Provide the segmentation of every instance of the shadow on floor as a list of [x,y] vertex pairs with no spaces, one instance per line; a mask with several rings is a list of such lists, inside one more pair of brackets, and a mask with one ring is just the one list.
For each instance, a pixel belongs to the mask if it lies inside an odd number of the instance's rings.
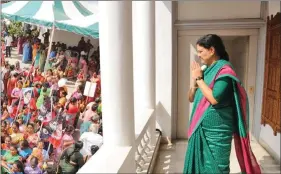
[[277,163],[279,162],[277,162],[270,156],[263,156],[261,160],[259,160],[260,165],[262,170],[262,173],[269,173],[267,174],[274,173],[281,173],[280,168],[280,164]]

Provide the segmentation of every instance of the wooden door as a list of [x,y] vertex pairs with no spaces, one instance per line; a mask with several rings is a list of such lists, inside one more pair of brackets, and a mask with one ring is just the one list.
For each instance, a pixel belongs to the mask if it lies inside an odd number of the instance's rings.
[[267,24],[266,48],[265,65],[264,83],[263,94],[263,106],[261,124],[267,124],[271,126],[275,135],[279,132],[280,134],[281,104],[281,75],[280,71],[281,63],[281,13],[278,13],[274,16],[268,17]]

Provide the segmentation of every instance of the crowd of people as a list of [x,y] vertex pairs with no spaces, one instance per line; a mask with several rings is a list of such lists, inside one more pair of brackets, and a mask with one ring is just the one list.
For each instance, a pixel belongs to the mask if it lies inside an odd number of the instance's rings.
[[[89,40],[86,42],[83,36],[76,47],[68,47],[63,43],[52,43],[51,49],[48,57],[49,31],[44,34],[44,40],[42,43],[38,36],[33,37],[29,34],[17,37],[17,46],[18,54],[23,54],[22,63],[32,62],[29,68],[21,68],[21,64],[18,60],[14,65],[5,60],[5,57],[1,59],[1,171],[4,173],[27,174],[56,173],[76,173],[84,164],[101,146],[103,141],[102,134],[102,112],[101,83],[99,65],[99,48],[92,54],[88,54],[93,47]],[[91,82],[96,84],[95,93],[93,97],[85,96],[85,86],[86,82]],[[2,43],[2,53],[9,51],[14,48],[8,42],[9,33],[1,33],[5,39]],[[67,84],[67,80],[76,80],[74,92],[70,93]],[[10,52],[5,55],[11,58]]]

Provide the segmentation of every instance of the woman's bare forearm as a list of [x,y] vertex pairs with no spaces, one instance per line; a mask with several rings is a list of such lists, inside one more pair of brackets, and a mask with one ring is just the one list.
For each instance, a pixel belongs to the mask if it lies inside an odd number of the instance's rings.
[[189,102],[193,103],[192,102],[194,101],[195,93],[197,89],[197,87],[194,87],[190,88],[190,89],[188,93],[188,96]]

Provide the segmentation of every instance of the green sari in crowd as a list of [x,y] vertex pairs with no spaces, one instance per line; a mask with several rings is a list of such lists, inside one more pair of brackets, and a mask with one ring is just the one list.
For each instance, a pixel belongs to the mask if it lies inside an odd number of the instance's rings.
[[185,159],[184,169],[183,173],[230,173],[230,167],[229,169],[232,137],[234,136],[235,146],[236,153],[242,173],[253,173],[257,174],[261,173],[260,168],[251,150],[248,130],[249,124],[249,119],[247,95],[231,65],[228,61],[223,60],[219,60],[204,71],[204,82],[212,89],[214,98],[219,102],[215,105],[211,105],[209,101],[204,97],[200,89],[196,90],[194,101],[188,132],[189,141]]

